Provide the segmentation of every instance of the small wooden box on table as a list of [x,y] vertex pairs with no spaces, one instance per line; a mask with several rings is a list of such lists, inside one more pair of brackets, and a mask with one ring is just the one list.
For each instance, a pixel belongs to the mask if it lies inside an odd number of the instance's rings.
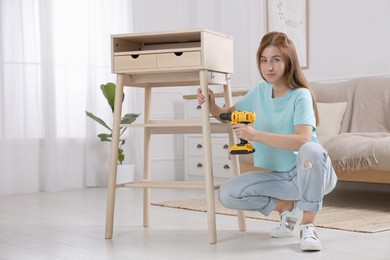
[[[117,76],[117,86],[115,96],[115,107],[113,127],[113,139],[111,151],[106,222],[106,238],[112,238],[114,217],[116,185],[116,160],[118,151],[120,127],[144,127],[144,175],[143,180],[120,185],[120,187],[135,188],[144,188],[144,226],[149,227],[150,188],[198,188],[206,190],[209,239],[209,243],[216,243],[216,228],[214,191],[220,186],[214,182],[212,163],[211,133],[229,132],[230,145],[237,143],[230,127],[209,118],[209,100],[206,94],[206,101],[202,108],[202,118],[189,120],[152,120],[151,115],[151,101],[153,88],[196,86],[200,86],[204,94],[209,85],[222,85],[226,106],[232,106],[232,99],[230,81],[230,75],[233,71],[233,40],[229,36],[202,29],[193,30],[112,35],[112,70]],[[202,133],[204,150],[204,182],[181,181],[154,182],[151,177],[151,134],[190,134],[192,133]],[[144,123],[126,125],[120,124],[124,86],[144,88]],[[235,175],[239,174],[238,156],[232,156],[232,171]],[[239,229],[244,231],[245,227],[244,214],[238,211]]]

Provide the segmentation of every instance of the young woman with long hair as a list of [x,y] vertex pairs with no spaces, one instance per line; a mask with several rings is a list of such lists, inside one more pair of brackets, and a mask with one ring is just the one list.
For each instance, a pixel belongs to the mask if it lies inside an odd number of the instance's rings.
[[[323,197],[334,189],[337,182],[337,178],[327,152],[320,144],[315,133],[319,120],[316,102],[310,86],[307,81],[301,69],[293,42],[282,32],[270,32],[262,38],[257,54],[257,62],[260,73],[264,80],[254,85],[243,98],[231,107],[221,107],[216,104],[213,92],[208,88],[210,108],[210,113],[217,117],[222,113],[227,113],[235,111],[250,111],[256,113],[256,120],[253,125],[243,124],[237,124],[232,126],[237,137],[244,140],[252,141],[255,148],[254,159],[254,166],[270,170],[264,172],[256,171],[243,174],[232,178],[223,183],[219,190],[219,199],[225,207],[240,210],[258,211],[267,216],[273,211],[278,211],[281,219],[280,225],[270,231],[270,235],[275,238],[290,237],[300,228],[300,248],[304,251],[316,251],[321,250],[322,246],[315,231],[314,221],[317,213],[322,207]],[[198,88],[198,104],[204,104],[205,96]]]

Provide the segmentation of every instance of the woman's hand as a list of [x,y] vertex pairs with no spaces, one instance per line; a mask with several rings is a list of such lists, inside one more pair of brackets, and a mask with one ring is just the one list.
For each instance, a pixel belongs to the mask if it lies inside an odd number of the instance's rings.
[[256,131],[251,124],[234,124],[236,125],[232,125],[232,127],[234,131],[237,138],[243,139],[249,141],[253,141],[255,136]]
[[[215,98],[214,94],[212,90],[208,88],[207,91],[207,93],[209,97],[209,101],[210,107],[213,107],[215,104]],[[201,105],[205,102],[205,97],[202,92],[202,89],[200,88],[198,88],[197,96],[198,104]]]
[[[219,120],[218,118],[221,113],[226,113],[235,111],[235,110],[234,106],[228,107],[223,106],[223,107],[218,106],[215,101],[215,96],[212,90],[208,88],[207,89],[207,93],[209,100],[209,109],[211,114]],[[201,105],[205,103],[205,97],[203,93],[201,88],[198,88],[197,96],[198,104]]]

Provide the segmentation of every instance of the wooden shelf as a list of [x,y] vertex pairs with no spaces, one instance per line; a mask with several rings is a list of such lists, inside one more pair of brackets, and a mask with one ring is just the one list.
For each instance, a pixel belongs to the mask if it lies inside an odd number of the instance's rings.
[[[117,187],[130,188],[150,188],[171,189],[203,189],[207,188],[205,182],[195,181],[154,181],[143,180],[139,181],[133,182],[117,185]],[[214,189],[218,189],[221,184],[222,183],[216,183],[213,185]]]
[[[152,120],[148,123],[140,124],[121,124],[120,127],[126,127],[131,128],[135,127],[150,128],[152,134],[189,134],[202,133],[202,121],[194,119],[195,120]],[[215,119],[210,119],[211,123],[210,124],[212,133],[228,133],[228,129],[231,125],[227,123],[225,124],[220,122]]]
[[[151,50],[135,51],[131,51],[117,52],[113,54],[114,56],[129,55],[133,55],[150,54],[169,53],[173,52],[171,51],[173,50],[166,50],[162,49],[160,50]],[[197,51],[201,51],[201,48],[199,47],[194,47],[192,48],[177,48],[176,47],[175,52],[186,52]]]
[[[247,94],[248,90],[242,90],[240,91],[232,91],[232,97],[241,96],[245,96]],[[197,99],[197,95],[195,94],[190,94],[189,95],[185,95],[184,94],[183,99]],[[224,93],[214,93],[215,98],[224,97]]]
[[[160,69],[145,70],[135,71],[130,75],[128,74],[124,75],[124,86],[139,87],[147,88],[150,87],[172,87],[179,86],[177,87],[191,86],[191,87],[199,85],[199,72],[194,70],[193,68],[183,68],[179,69],[181,70],[171,68],[166,70],[162,73]],[[227,78],[226,80],[227,75],[226,74],[213,71],[207,73],[208,85],[222,85],[226,84]]]

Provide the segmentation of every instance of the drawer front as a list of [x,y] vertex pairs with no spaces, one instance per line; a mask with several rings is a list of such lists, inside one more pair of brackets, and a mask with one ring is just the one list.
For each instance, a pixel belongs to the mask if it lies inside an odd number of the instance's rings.
[[[214,160],[213,158],[213,176],[216,177],[222,177],[227,178],[232,177],[231,164],[231,162],[227,159],[221,160],[223,159],[218,159]],[[205,172],[204,159],[203,157],[189,157],[187,172],[188,175],[200,176],[204,176]]]
[[114,66],[115,70],[126,70],[145,69],[149,69],[156,68],[156,55],[154,54],[147,54],[143,55],[131,55],[115,56],[114,59]]
[[[210,140],[212,140],[212,153],[213,157],[221,157],[227,159],[229,155],[229,142],[228,138],[218,138],[214,137]],[[188,137],[188,155],[193,156],[204,156],[203,138],[201,137]]]
[[201,64],[201,56],[200,52],[196,51],[198,52],[177,52],[169,53],[157,54],[157,67],[160,68],[184,67],[196,66],[200,66]]

